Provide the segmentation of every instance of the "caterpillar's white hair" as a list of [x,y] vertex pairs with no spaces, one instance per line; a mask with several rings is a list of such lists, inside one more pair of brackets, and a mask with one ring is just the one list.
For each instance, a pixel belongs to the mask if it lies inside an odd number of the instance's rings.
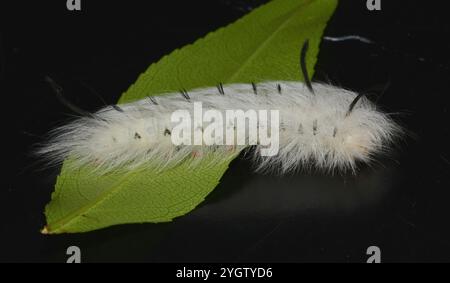
[[52,163],[60,163],[68,157],[74,167],[89,165],[103,174],[113,170],[130,170],[138,168],[154,167],[162,169],[190,159],[194,167],[197,159],[208,158],[213,162],[219,162],[234,155],[247,146],[176,146],[172,143],[170,133],[172,128],[171,115],[175,110],[184,109],[193,112],[193,102],[202,102],[203,108],[224,111],[228,109],[280,110],[279,153],[274,156],[260,156],[261,146],[256,146],[253,154],[257,170],[273,169],[282,173],[298,169],[315,167],[331,170],[338,169],[355,170],[357,161],[370,162],[374,155],[386,151],[393,140],[401,131],[400,127],[386,114],[378,110],[376,106],[363,96],[353,107],[349,107],[358,95],[353,92],[330,85],[317,83],[313,84],[315,94],[311,93],[302,82],[268,81],[256,85],[248,84],[231,84],[223,86],[223,95],[221,88],[212,87],[190,90],[187,98],[175,93],[148,98],[114,107],[110,106],[104,108],[88,117],[82,117],[53,131],[51,140],[37,151],[44,156]]

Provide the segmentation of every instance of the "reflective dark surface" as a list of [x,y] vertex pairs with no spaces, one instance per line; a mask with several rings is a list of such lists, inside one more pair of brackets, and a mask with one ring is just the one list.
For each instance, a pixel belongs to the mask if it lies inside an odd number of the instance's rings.
[[83,11],[74,14],[65,10],[65,4],[35,3],[28,6],[22,2],[1,7],[0,50],[0,92],[2,96],[4,163],[1,191],[0,261],[66,261],[66,247],[73,245],[81,247],[83,261],[348,261],[366,262],[366,248],[373,245],[380,247],[383,261],[450,261],[449,201],[450,197],[449,177],[450,171],[448,82],[450,73],[449,50],[450,28],[446,9],[412,1],[382,1],[382,11],[368,12],[363,1],[342,1],[324,35],[335,36],[354,34],[372,39],[376,43],[371,45],[355,41],[339,42],[323,41],[316,67],[315,80],[329,81],[350,89],[371,93],[369,97],[390,112],[400,112],[397,119],[410,131],[394,153],[369,167],[363,166],[357,175],[329,175],[307,172],[282,177],[252,173],[251,164],[242,158],[234,161],[219,185],[195,211],[170,223],[160,224],[125,225],[83,234],[48,236],[39,235],[39,230],[44,224],[43,208],[50,198],[57,170],[41,170],[29,155],[32,145],[41,140],[40,136],[65,119],[70,111],[60,105],[43,78],[49,74],[63,87],[68,98],[84,109],[95,110],[104,104],[98,96],[112,104],[148,66],[169,52],[237,19],[264,1],[165,1],[161,4],[141,4],[118,1],[99,1],[83,4]]

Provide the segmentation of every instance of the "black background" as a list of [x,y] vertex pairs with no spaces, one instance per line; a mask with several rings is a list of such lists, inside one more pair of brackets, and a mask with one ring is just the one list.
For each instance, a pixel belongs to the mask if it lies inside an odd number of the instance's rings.
[[43,211],[53,189],[57,170],[39,170],[29,152],[48,130],[65,119],[70,111],[60,104],[42,77],[49,75],[62,85],[68,98],[80,107],[90,110],[98,109],[104,104],[93,92],[97,93],[108,103],[114,103],[140,73],[163,56],[246,14],[249,7],[256,7],[265,1],[94,1],[83,1],[81,13],[66,11],[65,1],[12,1],[8,4],[2,3],[0,11],[0,91],[1,95],[3,183],[1,187],[0,261],[66,261],[66,247],[73,245],[81,247],[83,261],[164,261],[295,262],[314,261],[365,262],[367,247],[375,245],[381,248],[383,261],[450,261],[450,229],[448,224],[450,192],[449,180],[450,166],[448,114],[449,78],[449,23],[447,9],[421,1],[382,1],[382,11],[368,12],[364,1],[342,1],[324,33],[329,36],[356,34],[373,39],[377,44],[370,45],[355,41],[336,43],[323,40],[316,68],[315,80],[328,80],[353,90],[375,93],[371,98],[390,112],[400,112],[397,118],[409,132],[393,154],[370,167],[363,166],[357,176],[345,175],[331,176],[319,173],[303,173],[282,177],[252,173],[249,162],[241,159],[235,160],[219,185],[196,210],[169,223],[159,224],[124,225],[82,234],[43,236],[38,231],[45,223]]

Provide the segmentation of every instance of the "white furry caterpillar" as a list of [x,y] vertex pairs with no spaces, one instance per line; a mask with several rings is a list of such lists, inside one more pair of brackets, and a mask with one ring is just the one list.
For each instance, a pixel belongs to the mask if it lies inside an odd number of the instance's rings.
[[301,68],[306,82],[269,81],[257,84],[232,84],[185,91],[149,98],[118,106],[108,106],[95,113],[54,130],[53,137],[48,144],[41,148],[38,153],[46,156],[52,162],[60,163],[67,158],[73,160],[73,166],[93,165],[101,174],[117,169],[129,170],[148,166],[164,168],[178,164],[186,159],[199,160],[206,156],[211,157],[212,162],[218,162],[247,147],[249,143],[232,147],[224,145],[174,145],[171,138],[174,125],[170,116],[175,110],[183,109],[192,113],[194,102],[201,102],[204,109],[214,109],[224,113],[227,109],[240,109],[244,111],[252,109],[277,109],[280,114],[279,147],[278,155],[272,156],[260,156],[261,145],[257,145],[253,152],[257,170],[274,169],[283,173],[301,168],[314,166],[329,170],[338,169],[355,171],[357,161],[369,162],[376,153],[383,152],[401,130],[388,115],[377,110],[374,104],[364,97],[353,92],[326,84],[310,83],[304,63],[304,57],[307,47],[305,42],[301,58]]

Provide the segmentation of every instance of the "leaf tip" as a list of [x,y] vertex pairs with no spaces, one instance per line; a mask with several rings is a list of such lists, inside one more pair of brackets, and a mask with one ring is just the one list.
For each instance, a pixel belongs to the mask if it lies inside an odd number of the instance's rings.
[[47,226],[44,226],[40,231],[41,234],[45,235],[49,235],[50,233]]

